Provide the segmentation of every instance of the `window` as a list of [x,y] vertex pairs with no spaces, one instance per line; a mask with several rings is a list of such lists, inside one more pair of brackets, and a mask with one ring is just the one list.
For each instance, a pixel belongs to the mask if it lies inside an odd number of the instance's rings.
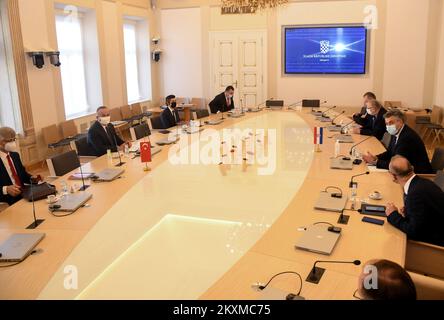
[[60,53],[61,65],[61,73],[64,101],[66,118],[84,114],[89,110],[86,85],[85,68],[82,32],[82,20],[80,17],[60,16],[56,16],[56,22],[57,40]]
[[127,93],[128,103],[133,103],[145,100],[149,100],[152,98],[151,79],[150,50],[150,39],[148,22],[145,18],[126,16],[124,19],[123,29],[125,58],[126,75]]
[[141,97],[139,85],[138,57],[137,50],[137,43],[136,22],[126,22],[124,25],[124,41],[125,53],[126,75],[127,86],[128,102],[135,102],[141,100]]
[[23,131],[22,126],[18,93],[16,78],[12,48],[12,44],[10,36],[10,31],[8,21],[8,14],[6,8],[6,2],[2,1],[0,4],[0,89],[0,126],[7,126],[12,128],[19,132]]

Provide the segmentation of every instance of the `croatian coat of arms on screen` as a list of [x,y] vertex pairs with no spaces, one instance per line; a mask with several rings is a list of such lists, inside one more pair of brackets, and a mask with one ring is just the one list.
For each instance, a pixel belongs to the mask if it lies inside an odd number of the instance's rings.
[[330,50],[330,41],[326,40],[322,40],[324,41],[320,41],[320,52],[324,54],[328,53]]

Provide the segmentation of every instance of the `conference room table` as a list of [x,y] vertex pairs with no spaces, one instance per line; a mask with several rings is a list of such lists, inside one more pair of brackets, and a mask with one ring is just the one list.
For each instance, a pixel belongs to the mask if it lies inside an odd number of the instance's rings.
[[[314,204],[320,192],[330,185],[341,188],[344,195],[349,195],[349,182],[352,175],[367,171],[366,164],[356,165],[351,171],[330,169],[329,162],[334,153],[334,134],[326,130],[320,152],[314,152],[313,127],[327,125],[316,121],[310,109],[297,111],[276,111],[266,110],[239,118],[225,118],[224,122],[214,126],[206,125],[200,134],[182,134],[179,143],[163,147],[149,165],[151,171],[146,172],[139,158],[123,157],[125,172],[121,178],[109,183],[86,182],[92,186],[86,190],[94,195],[87,206],[66,217],[54,217],[48,210],[48,204],[44,200],[36,202],[37,218],[46,220],[35,230],[24,230],[32,221],[32,205],[23,200],[0,213],[0,243],[15,233],[46,233],[35,253],[16,266],[0,269],[0,299],[260,299],[262,293],[252,290],[251,285],[256,282],[266,283],[276,272],[297,271],[303,279],[301,295],[308,299],[352,299],[362,267],[345,264],[321,264],[326,270],[319,284],[304,282],[316,260],[357,260],[388,259],[404,265],[406,236],[388,223],[381,226],[361,222],[362,215],[355,211],[345,211],[350,217],[348,225],[337,225],[339,213],[314,210]],[[241,145],[230,146],[222,135],[220,146],[222,158],[205,163],[192,153],[206,150],[206,142],[224,133],[228,129],[239,129],[246,134],[242,139],[244,145],[249,136],[256,140],[255,156],[260,153],[270,156],[267,161],[235,164],[225,163],[224,152],[234,153]],[[358,198],[370,203],[382,204],[391,201],[402,207],[402,191],[388,173],[372,170],[371,174],[357,178]],[[325,222],[342,227],[341,236],[332,254],[328,256],[295,249],[295,245],[304,228],[318,222]],[[287,292],[298,292],[300,284],[294,275],[282,275],[270,285]],[[117,161],[103,156],[83,166],[83,172],[97,172],[114,166]],[[376,154],[385,150],[378,140],[371,138],[356,148],[362,153],[369,151]],[[59,191],[62,181],[72,186],[81,182],[68,180],[70,173],[54,181]],[[167,136],[154,130],[149,140],[154,144]],[[369,194],[377,190],[384,196],[382,201],[368,200]],[[352,144],[341,144],[341,154],[347,155]],[[352,135],[356,144],[367,137]],[[242,149],[242,157],[253,157]],[[218,119],[221,115],[210,115],[210,119]],[[274,170],[267,170],[274,161]]]

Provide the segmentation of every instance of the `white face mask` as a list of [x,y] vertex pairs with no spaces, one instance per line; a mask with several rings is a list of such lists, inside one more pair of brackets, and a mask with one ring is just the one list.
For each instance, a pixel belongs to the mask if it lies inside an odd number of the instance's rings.
[[387,125],[386,128],[387,128],[387,132],[391,135],[396,135],[398,132],[398,128],[397,130],[396,125]]
[[111,117],[109,116],[107,117],[100,117],[99,120],[100,123],[105,126],[109,124],[111,121]]
[[10,142],[6,143],[4,149],[8,152],[18,152],[18,149],[17,144],[14,140],[13,142]]

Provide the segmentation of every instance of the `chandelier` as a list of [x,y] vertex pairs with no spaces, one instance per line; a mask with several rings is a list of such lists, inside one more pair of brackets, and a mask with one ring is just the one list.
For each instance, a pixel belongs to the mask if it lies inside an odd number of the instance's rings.
[[246,13],[248,12],[253,13],[257,11],[276,7],[283,4],[288,3],[288,0],[222,0],[222,8],[229,9],[233,11],[241,13],[245,12]]

